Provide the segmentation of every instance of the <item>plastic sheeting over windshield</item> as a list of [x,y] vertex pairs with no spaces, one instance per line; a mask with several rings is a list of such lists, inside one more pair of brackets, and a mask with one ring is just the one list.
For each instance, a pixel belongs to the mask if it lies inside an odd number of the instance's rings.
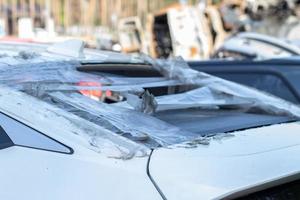
[[[142,145],[136,143],[96,124],[58,108],[54,106],[23,93],[1,86],[0,89],[0,111],[5,113],[15,119],[16,119],[37,130],[50,135],[56,134],[56,139],[62,137],[69,140],[69,142],[76,141],[77,143],[97,152],[102,153],[110,157],[126,159],[136,156],[144,156],[149,153],[149,149]],[[73,135],[77,137],[72,137]]]
[[[49,125],[51,120],[56,121],[58,127],[65,127],[64,122],[68,125],[65,130],[85,138],[93,149],[102,152],[110,148],[116,150],[117,157],[127,158],[136,155],[144,155],[148,148],[155,148],[159,146],[166,146],[191,141],[204,141],[203,135],[183,130],[175,126],[151,116],[152,113],[164,110],[192,108],[209,108],[218,109],[223,106],[235,106],[247,111],[253,109],[263,112],[278,115],[300,116],[300,107],[265,93],[200,72],[193,70],[180,58],[168,61],[157,61],[142,55],[145,61],[152,64],[153,68],[161,73],[164,77],[138,78],[125,77],[102,73],[93,74],[82,72],[75,69],[81,64],[77,62],[58,61],[52,62],[36,62],[32,64],[8,64],[3,61],[0,67],[0,84],[25,92],[43,101],[40,102],[31,97],[18,100],[22,95],[16,92],[10,92],[6,89],[0,88],[0,93],[11,95],[15,99],[6,104],[10,99],[2,97],[1,109],[19,116],[35,126],[41,127],[40,120],[44,122],[43,130]],[[119,92],[127,101],[130,106],[123,103],[114,105],[93,100],[80,94],[79,90],[107,90]],[[192,88],[185,92],[155,97],[144,90],[145,88],[163,87],[175,86]],[[98,83],[93,85],[78,85],[83,81]],[[18,103],[22,104],[22,113],[17,112]],[[37,114],[37,118],[29,117],[29,113]]]
[[49,95],[56,100],[72,106],[81,112],[85,112],[89,113],[91,118],[97,117],[101,117],[109,122],[120,130],[124,133],[128,133],[138,141],[142,141],[146,142],[150,138],[157,142],[160,146],[164,146],[173,144],[180,143],[194,139],[199,137],[199,135],[183,130],[149,115],[145,114],[125,108],[122,108],[100,102],[95,101],[89,98],[79,94],[73,93],[74,94],[53,93]]
[[[258,90],[216,77],[208,74],[191,69],[188,65],[183,59],[179,58],[172,61],[157,61],[145,56],[145,61],[150,63],[165,76],[179,81],[188,85],[192,85],[197,86],[200,88],[205,87],[209,89],[210,93],[209,97],[214,96],[212,103],[213,105],[215,100],[224,99],[225,96],[230,98],[233,105],[236,100],[242,100],[249,103],[247,103],[241,106],[248,109],[259,109],[267,113],[277,115],[288,115],[298,117],[300,117],[300,107],[293,104],[270,94],[265,93]],[[206,99],[206,94],[202,95],[203,99]],[[201,95],[199,92],[198,99]],[[202,89],[198,91],[203,92]]]

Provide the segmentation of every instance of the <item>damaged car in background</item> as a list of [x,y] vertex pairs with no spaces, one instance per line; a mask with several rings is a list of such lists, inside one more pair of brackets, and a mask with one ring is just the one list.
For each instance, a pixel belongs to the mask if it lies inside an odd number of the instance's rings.
[[290,42],[285,41],[272,37],[256,33],[246,33],[240,33],[227,40],[213,55],[211,60],[188,61],[189,66],[196,70],[208,73],[216,76],[261,90],[267,92],[284,99],[297,104],[300,104],[300,86],[299,77],[300,69],[299,60],[300,50],[298,46],[294,45]]
[[239,33],[225,40],[223,44],[214,52],[211,58],[218,59],[229,59],[242,60],[246,59],[251,60],[261,60],[273,58],[295,56],[300,56],[300,48],[296,45],[291,42],[286,41],[270,36],[265,35],[263,34],[247,32],[242,32],[244,33]]
[[[1,187],[0,194],[3,199],[192,199],[248,199],[281,197],[299,200],[300,176],[300,125],[299,121],[300,107],[268,94],[191,69],[184,60],[178,58],[166,61],[152,59],[146,56],[132,57],[120,54],[85,49],[79,40],[51,46],[43,45],[29,45],[3,44],[0,48],[2,55],[0,59],[0,141]],[[93,98],[93,93],[101,92],[115,98]]]

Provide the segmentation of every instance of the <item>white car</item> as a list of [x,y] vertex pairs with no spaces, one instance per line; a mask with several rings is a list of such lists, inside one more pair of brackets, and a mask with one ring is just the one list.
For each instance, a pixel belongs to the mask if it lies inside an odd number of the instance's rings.
[[[29,199],[27,200],[89,199],[168,199],[172,200],[201,199],[299,199],[300,183],[300,124],[298,120],[300,113],[299,107],[270,95],[225,80],[192,70],[180,58],[173,61],[155,61],[145,56],[133,57],[107,52],[84,50],[81,42],[75,41],[52,46],[28,44],[0,43],[0,177],[0,198],[6,200]],[[107,94],[99,99],[99,92]]]

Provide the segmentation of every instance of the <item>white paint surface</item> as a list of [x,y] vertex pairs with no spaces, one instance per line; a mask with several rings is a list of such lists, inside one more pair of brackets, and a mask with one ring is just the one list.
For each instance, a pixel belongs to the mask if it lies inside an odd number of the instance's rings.
[[219,140],[212,140],[209,146],[205,146],[201,145],[197,148],[187,149],[183,148],[171,149],[158,149],[153,153],[150,164],[150,172],[156,182],[162,191],[169,200],[191,199],[212,199],[259,184],[270,181],[295,173],[300,172],[300,123],[296,122],[259,128],[236,132],[235,137]]

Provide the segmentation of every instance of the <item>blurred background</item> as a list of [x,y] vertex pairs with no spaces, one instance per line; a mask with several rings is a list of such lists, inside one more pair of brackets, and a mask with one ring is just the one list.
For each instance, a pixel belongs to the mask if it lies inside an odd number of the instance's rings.
[[229,38],[240,32],[255,32],[283,39],[297,44],[300,38],[300,0],[0,0],[0,40],[11,41],[42,42],[49,43],[56,42],[71,38],[78,38],[84,40],[88,47],[106,50],[118,51],[128,53],[145,53],[157,58],[166,58],[178,56],[191,60],[195,59],[200,60],[210,58],[213,52],[221,46]]

